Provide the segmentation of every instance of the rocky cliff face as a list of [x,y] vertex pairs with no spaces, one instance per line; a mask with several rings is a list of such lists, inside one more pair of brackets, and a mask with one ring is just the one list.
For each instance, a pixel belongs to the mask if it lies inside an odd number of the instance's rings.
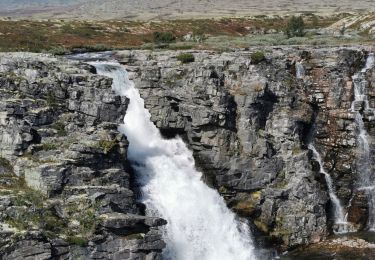
[[[125,65],[144,99],[153,121],[166,137],[181,135],[193,151],[197,166],[204,174],[206,182],[219,190],[229,205],[239,216],[249,219],[257,231],[279,245],[288,248],[323,240],[333,230],[332,213],[325,180],[306,145],[313,142],[323,158],[324,167],[333,179],[336,192],[343,205],[348,205],[349,220],[362,229],[367,221],[368,210],[366,198],[355,186],[358,175],[356,171],[357,131],[350,107],[353,99],[353,75],[364,67],[367,51],[360,48],[285,48],[266,48],[264,59],[254,50],[218,53],[204,51],[192,52],[196,61],[183,64],[176,58],[177,52],[122,51],[115,56]],[[160,251],[165,247],[158,228],[166,223],[163,219],[144,217],[143,207],[135,202],[134,177],[126,157],[128,144],[126,138],[116,130],[126,111],[128,100],[111,92],[111,80],[95,74],[95,69],[91,66],[43,55],[42,54],[0,54],[0,258],[7,259],[88,259],[161,259]],[[369,70],[365,76],[370,84],[368,93],[371,107],[375,107],[374,70]],[[365,125],[370,137],[375,135],[373,119],[365,115]]]
[[0,259],[160,259],[160,253],[164,246],[158,227],[165,224],[163,219],[144,217],[142,207],[136,203],[132,189],[132,173],[126,156],[128,143],[125,137],[117,131],[118,124],[121,123],[127,108],[128,100],[124,97],[116,96],[111,90],[111,80],[94,74],[96,70],[90,66],[38,54],[0,54],[0,229]]
[[[355,190],[356,130],[353,113],[349,112],[353,96],[352,76],[364,66],[367,52],[359,48],[300,48],[266,48],[265,60],[255,58],[253,50],[228,53],[194,52],[195,62],[183,64],[176,58],[177,52],[122,51],[117,53],[117,57],[126,67],[145,100],[145,106],[150,110],[151,118],[166,137],[181,135],[193,150],[197,165],[204,173],[207,182],[219,190],[233,210],[252,221],[259,231],[288,248],[324,239],[333,229],[331,207],[324,178],[319,172],[319,168],[307,146],[312,141],[324,159],[324,167],[334,180],[334,186],[343,205],[348,205],[349,200],[353,198],[349,212],[349,219],[359,227],[363,227],[367,218],[366,214],[367,202]],[[370,88],[371,106],[374,107],[374,91]],[[368,72],[367,77],[373,83],[374,70]],[[368,121],[367,127],[373,136],[373,123]]]

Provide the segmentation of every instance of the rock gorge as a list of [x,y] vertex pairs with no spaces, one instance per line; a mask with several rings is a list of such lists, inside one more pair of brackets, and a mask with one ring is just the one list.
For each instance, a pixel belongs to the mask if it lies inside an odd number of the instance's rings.
[[[323,167],[332,179],[335,192],[355,230],[366,229],[370,211],[366,191],[359,189],[358,182],[361,172],[357,171],[358,131],[351,105],[354,98],[353,76],[364,68],[371,48],[361,47],[264,47],[265,59],[254,60],[255,49],[227,52],[191,51],[196,61],[189,63],[178,62],[176,51],[116,51],[112,56],[124,65],[144,100],[152,120],[166,138],[181,136],[193,153],[198,169],[203,172],[205,183],[219,191],[229,206],[239,217],[249,220],[255,240],[263,240],[284,250],[324,240],[337,229],[333,217],[334,213],[325,178],[309,146],[312,142],[322,158]],[[11,53],[0,55],[0,188],[0,256],[5,259],[65,259],[83,257],[94,259],[162,259],[162,250],[166,246],[161,236],[161,228],[167,222],[160,218],[144,216],[144,205],[138,202],[139,193],[134,174],[127,158],[128,140],[117,130],[128,107],[128,99],[118,96],[111,91],[111,79],[97,75],[94,67],[85,63],[39,54]],[[363,73],[367,83],[366,90],[370,107],[375,107],[374,69],[370,68]],[[358,103],[371,148],[373,147],[374,125],[373,117],[364,111],[364,103]]]

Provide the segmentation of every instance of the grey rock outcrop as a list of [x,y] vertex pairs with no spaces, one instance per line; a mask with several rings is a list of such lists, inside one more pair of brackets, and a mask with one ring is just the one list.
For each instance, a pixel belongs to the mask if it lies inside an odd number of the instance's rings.
[[[265,48],[265,60],[255,61],[252,57],[255,49],[222,53],[206,51],[190,51],[195,57],[195,62],[182,64],[177,58],[178,52],[125,51],[117,52],[115,56],[127,69],[144,99],[152,120],[166,138],[181,135],[193,152],[197,166],[204,174],[205,181],[220,192],[231,209],[254,224],[255,230],[283,248],[290,248],[323,240],[333,229],[331,206],[324,177],[319,172],[319,168],[307,146],[312,141],[322,156],[325,168],[334,181],[334,188],[343,205],[348,205],[349,220],[361,228],[367,220],[368,208],[365,193],[356,190],[356,128],[350,106],[353,99],[353,83],[351,77],[363,67],[367,53],[362,47],[342,48],[274,48]],[[159,228],[167,223],[163,219],[146,217],[143,213],[144,209],[135,199],[134,177],[127,158],[128,140],[116,129],[127,110],[128,100],[111,92],[111,80],[95,74],[95,68],[89,65],[40,54],[0,54],[0,256],[4,259],[162,259],[161,252],[165,246]],[[367,71],[370,106],[375,108],[374,69]],[[365,115],[365,125],[373,146],[374,121]]]
[[116,95],[111,91],[111,79],[96,75],[94,67],[41,54],[13,53],[15,54],[0,54],[0,206],[0,259],[160,259],[162,250],[165,246],[158,227],[167,223],[161,219],[142,216],[143,209],[136,202],[132,186],[133,176],[126,156],[128,144],[126,138],[116,129],[126,113],[128,99]]
[[[258,62],[251,59],[255,50],[218,53],[206,51],[190,51],[195,57],[195,62],[182,64],[176,57],[176,52],[125,51],[117,52],[117,57],[126,67],[145,101],[145,105],[150,111],[152,120],[166,137],[181,135],[193,151],[197,165],[205,175],[206,181],[221,192],[230,207],[240,215],[253,221],[257,229],[287,248],[322,240],[328,235],[332,227],[329,199],[325,182],[306,144],[313,141],[324,158],[325,167],[335,181],[335,188],[345,206],[355,192],[355,128],[353,116],[349,111],[353,95],[351,76],[364,66],[366,52],[360,48],[317,48],[303,49],[283,47],[265,49],[266,60]],[[304,68],[304,72],[297,75],[297,63]]]

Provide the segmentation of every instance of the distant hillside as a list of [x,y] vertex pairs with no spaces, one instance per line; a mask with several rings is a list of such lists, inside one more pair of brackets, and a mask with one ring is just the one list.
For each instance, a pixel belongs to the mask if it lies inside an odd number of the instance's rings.
[[95,19],[99,20],[108,19],[135,19],[139,20],[158,19],[196,18],[205,17],[242,16],[248,15],[271,14],[281,14],[299,12],[311,12],[326,13],[375,11],[375,1],[363,0],[231,0],[229,5],[227,0],[136,0],[105,0],[107,1],[98,0],[0,0],[0,16],[16,18],[60,18],[83,19]]
[[24,0],[0,0],[0,10],[3,11],[10,11],[22,9],[26,10],[29,9],[35,8],[40,9],[46,7],[69,6],[74,4],[76,3],[83,2],[85,1],[75,0]]

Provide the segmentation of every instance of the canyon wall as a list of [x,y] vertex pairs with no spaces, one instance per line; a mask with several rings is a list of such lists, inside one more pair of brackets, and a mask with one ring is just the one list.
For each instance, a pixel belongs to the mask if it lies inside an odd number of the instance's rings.
[[[364,68],[368,51],[365,47],[319,48],[276,47],[264,49],[264,55],[254,55],[256,49],[219,53],[207,51],[190,51],[196,61],[182,64],[177,58],[178,51],[117,51],[114,57],[124,64],[144,99],[152,120],[166,138],[181,135],[193,152],[197,167],[204,175],[205,182],[219,191],[231,209],[241,217],[249,220],[256,238],[263,238],[284,248],[291,248],[325,239],[335,228],[332,217],[332,209],[324,176],[319,171],[319,166],[307,144],[313,143],[323,159],[325,169],[332,178],[335,192],[348,213],[348,219],[359,229],[365,228],[369,213],[366,196],[355,188],[359,173],[356,169],[357,145],[357,129],[353,113],[350,109],[354,94],[352,76]],[[96,75],[95,68],[89,65],[41,54],[0,54],[0,240],[0,256],[4,259],[39,259],[84,257],[94,259],[159,259],[164,245],[159,228],[167,223],[164,219],[144,217],[144,206],[136,202],[137,191],[133,172],[127,159],[128,140],[116,130],[124,115],[129,101],[111,91],[111,79]],[[368,95],[370,106],[375,108],[374,70],[370,69],[364,75],[368,82]],[[370,147],[375,133],[371,115],[363,115],[365,126],[368,132]]]
[[[356,138],[357,132],[353,114],[350,109],[353,98],[353,87],[352,76],[365,66],[367,51],[360,48],[275,48],[264,49],[265,58],[254,49],[227,53],[201,52],[191,52],[195,58],[195,62],[182,64],[178,59],[178,52],[123,51],[117,53],[117,58],[125,65],[145,101],[145,106],[150,110],[151,118],[166,137],[181,135],[193,150],[197,166],[205,175],[207,183],[218,189],[232,209],[255,224],[256,230],[265,235],[272,241],[290,247],[318,241],[325,238],[334,228],[331,203],[328,196],[325,179],[307,146],[310,142],[315,144],[324,161],[324,168],[334,181],[334,187],[343,207],[350,204],[348,220],[354,223],[355,228],[364,228],[368,217],[366,197],[354,188],[357,176],[356,167]],[[371,83],[369,92],[370,106],[374,107],[374,93]],[[366,120],[366,126],[373,137],[373,122]],[[374,72],[370,69],[365,76],[373,83]]]

